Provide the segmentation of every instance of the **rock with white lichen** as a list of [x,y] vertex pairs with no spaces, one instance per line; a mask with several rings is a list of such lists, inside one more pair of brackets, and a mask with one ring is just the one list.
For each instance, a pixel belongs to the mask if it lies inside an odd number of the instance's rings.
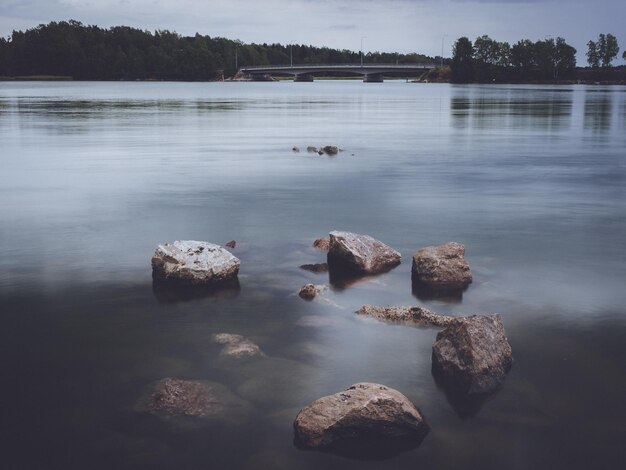
[[156,280],[187,285],[213,285],[235,280],[239,271],[240,263],[239,259],[223,248],[217,245],[201,241],[186,240],[163,244],[158,246],[151,260],[153,276]]

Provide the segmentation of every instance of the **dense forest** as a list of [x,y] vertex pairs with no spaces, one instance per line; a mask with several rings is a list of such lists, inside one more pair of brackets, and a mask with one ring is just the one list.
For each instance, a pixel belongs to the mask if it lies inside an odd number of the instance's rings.
[[[186,37],[170,31],[151,32],[124,26],[105,29],[71,20],[67,22],[54,22],[24,31],[14,31],[8,39],[0,38],[0,76],[65,76],[80,80],[127,80],[144,79],[167,80],[212,80],[223,74],[227,76],[235,74],[237,67],[249,65],[276,65],[289,64],[292,57],[295,64],[342,63],[359,63],[360,52],[302,45],[260,44],[245,44],[239,41],[197,34],[192,37]],[[417,63],[432,62],[436,60],[420,54],[375,53],[366,54],[365,59],[369,63]]]

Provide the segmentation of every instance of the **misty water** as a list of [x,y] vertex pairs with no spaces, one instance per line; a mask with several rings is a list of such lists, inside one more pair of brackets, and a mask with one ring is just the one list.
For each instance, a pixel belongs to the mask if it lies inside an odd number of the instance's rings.
[[[2,469],[216,468],[266,469],[436,468],[440,469],[617,468],[626,465],[626,370],[626,86],[462,86],[390,82],[319,81],[312,83],[1,83],[0,90],[0,373]],[[301,406],[362,381],[381,383],[401,391],[421,409],[432,429],[419,448],[380,460],[361,460],[301,449],[294,445],[292,423]],[[431,347],[438,330],[384,324],[353,313],[362,305],[419,305],[444,314],[501,313],[516,362],[500,391],[469,408],[448,397],[431,375]],[[200,296],[153,287],[149,261],[157,244],[180,239],[203,240],[220,244],[236,239],[235,255],[241,259],[240,288]],[[324,262],[326,254],[311,247],[313,240],[335,229],[370,234],[402,252],[403,263],[389,273],[330,288],[310,303],[296,296],[303,283],[329,284],[328,275],[305,272],[299,265]],[[245,412],[221,420],[168,418],[140,409],[137,404],[153,382],[168,376],[219,383],[246,404]],[[460,298],[425,295],[411,289],[411,255],[419,248],[449,241],[463,242],[475,281]],[[268,357],[241,361],[224,359],[210,335],[222,332],[242,334],[257,343]],[[292,147],[331,144],[345,150],[335,157],[292,151]]]

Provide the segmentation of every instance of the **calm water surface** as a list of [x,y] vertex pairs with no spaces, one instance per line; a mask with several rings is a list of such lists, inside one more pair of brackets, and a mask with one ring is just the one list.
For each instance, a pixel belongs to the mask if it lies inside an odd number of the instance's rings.
[[[623,468],[626,464],[626,288],[626,88],[593,86],[465,86],[317,81],[312,83],[0,83],[0,377],[2,467],[7,469],[312,468],[479,469]],[[293,445],[292,421],[302,405],[360,381],[380,382],[402,391],[423,411],[432,429],[420,448],[380,461],[360,461],[325,453],[302,451]],[[353,314],[364,303],[383,305],[419,305],[451,315],[497,312],[502,315],[516,360],[502,390],[470,410],[447,398],[431,377],[430,351],[437,330],[385,325]],[[178,239],[239,242],[234,252],[241,260],[240,289],[209,296],[189,296],[153,289],[149,260],[157,244]],[[298,265],[324,261],[325,255],[311,248],[311,241],[335,229],[371,234],[402,252],[404,262],[392,272],[344,287],[332,286],[321,299],[306,303],[294,294],[304,283],[328,284],[328,275],[305,272]],[[250,405],[246,414],[224,422],[165,419],[138,410],[136,403],[152,382],[170,376],[219,382]],[[434,299],[411,290],[410,257],[417,248],[452,240],[464,243],[476,280],[461,298]],[[259,344],[269,357],[241,363],[226,362],[209,336],[219,332],[244,334]],[[290,151],[293,146],[337,144],[346,151],[334,158]]]

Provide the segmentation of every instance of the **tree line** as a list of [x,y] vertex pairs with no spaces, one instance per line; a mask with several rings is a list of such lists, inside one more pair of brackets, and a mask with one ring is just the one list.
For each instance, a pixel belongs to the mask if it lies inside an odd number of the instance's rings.
[[[302,64],[339,63],[359,63],[360,52],[294,44],[245,44],[240,41],[198,34],[188,37],[167,30],[151,32],[124,26],[111,27],[107,29],[71,20],[66,22],[54,22],[24,31],[15,31],[7,38],[0,38],[0,76],[68,76],[78,80],[127,80],[144,79],[167,80],[214,80],[218,74],[233,75],[241,66],[268,65]],[[367,63],[415,63],[434,62],[433,58],[418,54],[405,54],[373,52],[365,56]]]
[[555,39],[551,38],[534,42],[528,39],[521,40],[511,46],[508,42],[499,42],[485,35],[476,39],[474,43],[466,37],[458,38],[453,47],[453,55],[451,65],[453,82],[531,81],[536,80],[553,80],[570,76],[576,67],[576,49],[570,45],[561,37]]
[[[451,65],[451,80],[458,83],[477,82],[500,82],[546,81],[562,79],[573,79],[582,77],[594,79],[610,76],[606,72],[620,51],[616,37],[611,34],[600,34],[597,41],[590,40],[587,44],[587,58],[592,73],[582,73],[576,67],[576,49],[560,37],[534,41],[523,39],[512,45],[506,42],[499,42],[485,35],[479,37],[473,42],[466,37],[459,38],[454,44]],[[622,56],[626,61],[626,51]],[[605,69],[601,74],[599,69]]]

